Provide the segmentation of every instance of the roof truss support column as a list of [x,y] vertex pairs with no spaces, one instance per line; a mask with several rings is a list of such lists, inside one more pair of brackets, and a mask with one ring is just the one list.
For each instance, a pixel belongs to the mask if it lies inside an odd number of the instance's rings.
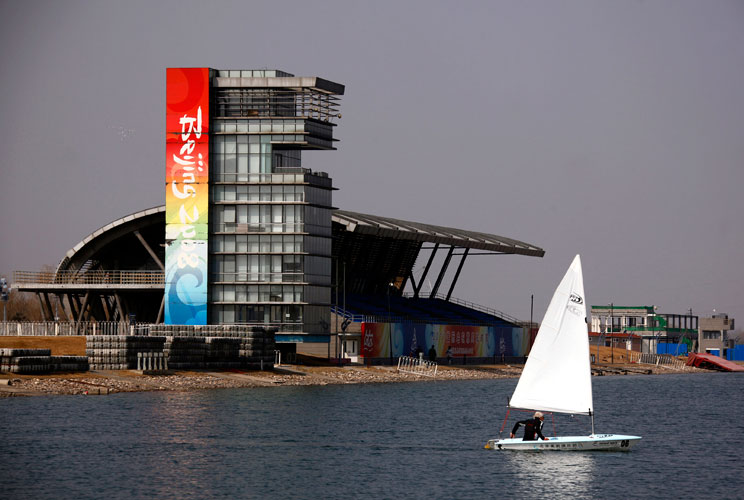
[[42,320],[44,321],[48,321],[48,314],[41,296],[41,293],[37,292],[36,294],[39,302],[40,309],[42,316]]
[[56,321],[57,319],[55,312],[50,299],[49,293],[43,293],[45,301],[50,320],[52,320]]
[[450,262],[455,249],[455,247],[451,246],[448,252],[444,262],[441,269],[439,273],[433,289],[431,293],[431,297],[435,297],[441,284]]
[[165,294],[163,294],[160,305],[159,310],[155,323],[159,324],[163,322],[163,315],[165,298]]
[[421,276],[419,282],[418,287],[414,287],[414,297],[418,299],[420,289],[424,282],[433,261],[436,253],[439,247],[439,243],[436,243],[430,255],[429,259]]
[[76,301],[74,298],[72,293],[67,293],[66,295],[69,306],[70,312],[71,314],[70,319],[73,323],[78,314],[76,306]]
[[[410,281],[413,289],[414,289],[414,296],[417,297],[417,292],[418,288],[415,281],[412,271],[413,270],[410,270],[407,277]],[[404,284],[403,289],[405,288],[405,282]]]
[[119,314],[119,321],[125,321],[126,316],[125,316],[121,298],[118,292],[114,293],[115,300]]
[[59,308],[65,320],[65,321],[69,321],[69,317],[65,309],[64,304],[64,295],[60,294],[57,294],[56,297],[57,297],[57,301],[60,307]]
[[103,312],[105,321],[112,321],[110,305],[109,300],[109,296],[102,293],[100,297],[101,301],[101,305]]
[[164,265],[160,260],[157,255],[148,244],[144,238],[137,229],[136,231],[135,229],[134,234],[139,240],[144,247],[156,263],[160,268],[162,270],[164,270]]
[[469,248],[465,248],[465,249],[458,267],[446,297],[446,300],[449,301],[458,279],[466,258],[469,252]]
[[79,308],[79,313],[75,325],[75,335],[77,335],[79,331],[79,328],[86,310],[90,296],[90,292],[86,292],[82,304]]
[[75,313],[74,315],[76,319],[79,314],[81,314],[82,307],[80,299],[80,294],[76,293],[71,296],[74,302],[75,306]]

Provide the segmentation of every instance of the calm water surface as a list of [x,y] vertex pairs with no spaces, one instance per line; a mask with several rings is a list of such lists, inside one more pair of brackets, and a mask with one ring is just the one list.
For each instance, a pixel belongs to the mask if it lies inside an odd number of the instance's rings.
[[[484,441],[497,435],[505,414],[505,403],[517,379],[396,384],[218,390],[183,393],[132,393],[98,397],[66,396],[0,399],[0,481],[3,498],[384,498],[604,498],[744,498],[744,416],[744,375],[715,373],[709,374],[594,378],[596,432],[638,434],[645,438],[630,452],[542,452],[528,453],[483,450]],[[558,433],[590,434],[589,417],[556,416]],[[545,427],[551,433],[553,426],[548,416]],[[508,425],[525,415],[512,415]]]

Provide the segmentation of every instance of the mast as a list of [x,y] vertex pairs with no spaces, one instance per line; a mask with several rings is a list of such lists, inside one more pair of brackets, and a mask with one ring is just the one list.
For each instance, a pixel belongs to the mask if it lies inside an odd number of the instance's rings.
[[594,422],[594,413],[590,408],[589,413],[589,415],[591,416],[592,434],[591,432],[592,437],[595,433]]

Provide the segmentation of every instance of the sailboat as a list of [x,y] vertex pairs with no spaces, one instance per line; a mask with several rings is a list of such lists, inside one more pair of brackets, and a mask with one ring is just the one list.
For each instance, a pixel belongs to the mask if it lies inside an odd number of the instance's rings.
[[638,436],[611,434],[595,434],[589,342],[586,321],[586,308],[580,255],[576,256],[555,292],[548,307],[520,378],[509,403],[509,408],[543,412],[591,415],[592,428],[590,436],[566,436],[550,437],[546,440],[526,441],[520,438],[492,439],[485,444],[486,449],[579,451],[584,450],[629,450],[642,438]]

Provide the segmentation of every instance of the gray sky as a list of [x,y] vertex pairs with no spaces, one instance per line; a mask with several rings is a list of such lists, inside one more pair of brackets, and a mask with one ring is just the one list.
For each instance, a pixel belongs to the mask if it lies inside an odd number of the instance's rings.
[[744,321],[744,58],[744,3],[737,1],[348,1],[4,1],[0,22],[0,273],[56,265],[66,252],[92,231],[122,216],[164,203],[165,67],[204,66],[221,69],[280,69],[301,76],[319,76],[347,85],[337,134],[339,151],[305,153],[304,166],[329,172],[338,188],[333,203],[343,209],[499,234],[541,246],[547,253],[543,259],[515,256],[474,256],[467,261],[454,295],[527,320],[531,294],[535,294],[535,319],[540,320],[554,289],[576,253],[581,253],[589,304],[658,305],[661,312],[709,315],[715,309]]

